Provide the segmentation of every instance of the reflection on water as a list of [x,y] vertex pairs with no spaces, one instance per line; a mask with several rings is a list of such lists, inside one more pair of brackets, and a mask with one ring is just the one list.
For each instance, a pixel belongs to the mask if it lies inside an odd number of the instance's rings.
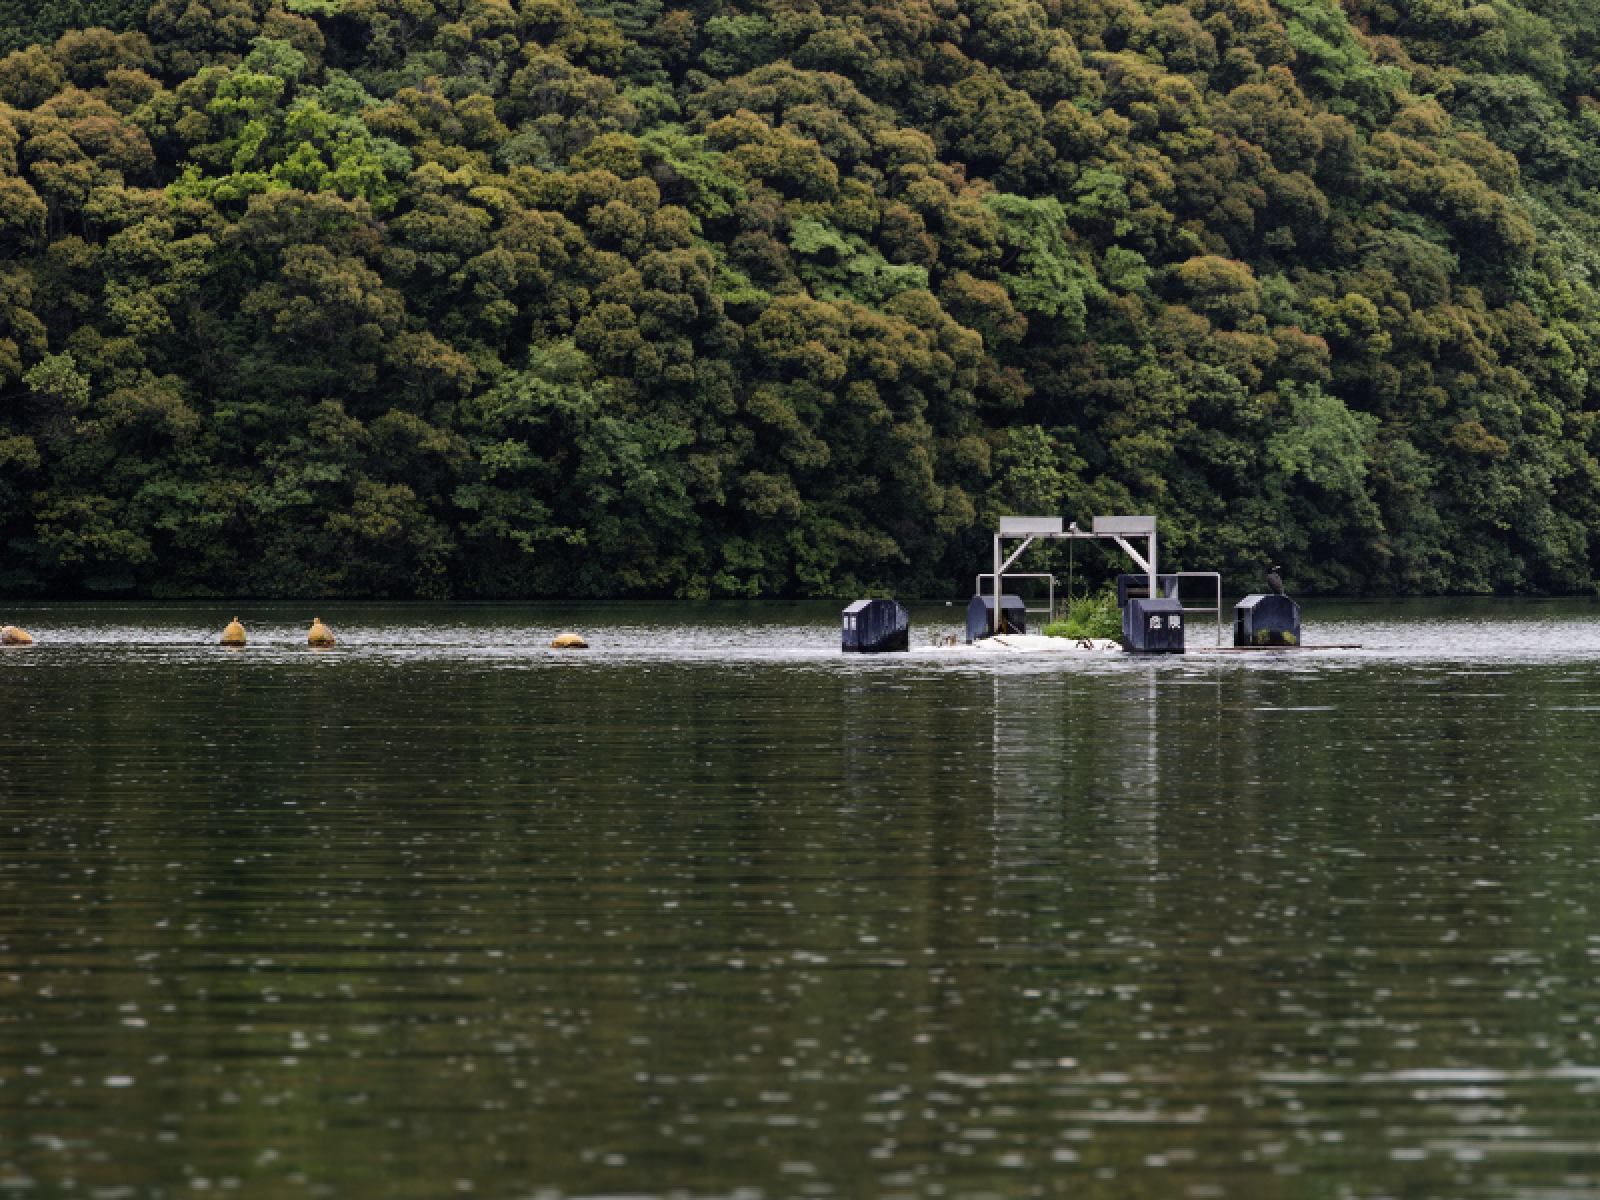
[[[341,646],[305,648],[309,611],[255,605],[245,652],[213,646],[231,607],[43,606],[0,614],[34,631],[38,646],[0,652],[0,1190],[107,1198],[224,1192],[263,1196],[1103,1197],[1592,1196],[1600,1191],[1600,795],[1600,606],[1464,602],[1396,607],[1307,605],[1307,640],[1364,643],[1361,652],[1068,662],[927,651],[881,659],[841,658],[832,608],[321,607]],[[960,608],[915,611],[914,643],[959,622]],[[584,653],[544,648],[569,626],[591,637]]]

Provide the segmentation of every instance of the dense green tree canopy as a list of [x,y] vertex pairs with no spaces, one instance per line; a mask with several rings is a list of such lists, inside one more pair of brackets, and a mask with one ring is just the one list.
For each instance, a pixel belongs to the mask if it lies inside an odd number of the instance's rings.
[[163,0],[0,3],[0,593],[202,595],[842,595],[883,588],[944,594],[975,570],[1000,512],[1158,512],[1170,564],[1251,576],[1278,560],[1302,590],[1559,592],[1594,587],[1600,552],[1600,0],[1185,0],[650,0]]

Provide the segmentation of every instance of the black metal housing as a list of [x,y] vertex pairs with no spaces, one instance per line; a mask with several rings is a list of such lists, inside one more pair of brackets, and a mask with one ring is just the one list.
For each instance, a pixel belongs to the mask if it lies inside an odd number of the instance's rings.
[[1123,609],[1123,646],[1125,651],[1139,653],[1185,653],[1185,624],[1180,600],[1165,597],[1151,598],[1133,597]]
[[894,600],[879,598],[857,600],[842,611],[842,648],[843,652],[874,653],[908,651],[910,622],[908,611]]
[[1298,604],[1286,596],[1267,594],[1251,594],[1240,601],[1235,608],[1233,645],[1238,647],[1298,646],[1301,642],[1301,624]]
[[1017,595],[1003,594],[1001,598],[1002,610],[1002,628],[996,629],[993,617],[994,598],[992,593],[976,594],[969,603],[966,622],[966,639],[968,643],[999,633],[1026,634],[1026,614],[1022,599]]

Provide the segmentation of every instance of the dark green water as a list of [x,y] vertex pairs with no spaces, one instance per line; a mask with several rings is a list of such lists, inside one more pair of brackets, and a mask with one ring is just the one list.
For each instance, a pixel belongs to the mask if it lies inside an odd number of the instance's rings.
[[[300,645],[310,611],[253,606],[248,651],[209,646],[232,609],[45,605],[0,615],[32,629],[39,645],[0,652],[0,1194],[92,1196],[595,1197],[1594,1197],[1600,1179],[1600,605],[1308,606],[1308,641],[1363,641],[1359,653],[1063,662],[930,652],[863,661],[837,655],[833,609],[320,608],[342,645],[320,653]],[[563,655],[540,647],[566,626],[589,632],[595,649]],[[916,612],[916,643],[960,613]]]

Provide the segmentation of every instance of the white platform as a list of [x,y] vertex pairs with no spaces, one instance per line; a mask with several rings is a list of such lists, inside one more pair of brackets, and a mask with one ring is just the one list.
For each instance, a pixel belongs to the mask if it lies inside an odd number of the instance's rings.
[[1106,639],[1079,639],[1019,634],[1004,634],[979,640],[961,648],[986,653],[1022,653],[1087,654],[1122,653],[1120,641]]

